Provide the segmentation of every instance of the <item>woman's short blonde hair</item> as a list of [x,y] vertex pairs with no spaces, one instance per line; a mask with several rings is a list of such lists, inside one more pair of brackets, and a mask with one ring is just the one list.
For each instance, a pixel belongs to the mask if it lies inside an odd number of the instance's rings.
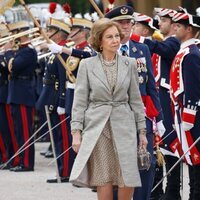
[[94,23],[90,32],[90,36],[88,40],[88,41],[92,47],[93,47],[95,51],[100,52],[102,51],[101,46],[102,37],[104,32],[109,28],[114,26],[115,27],[116,27],[119,32],[121,41],[124,37],[120,28],[118,24],[115,22],[111,20],[106,18],[101,18],[103,19],[100,19]]

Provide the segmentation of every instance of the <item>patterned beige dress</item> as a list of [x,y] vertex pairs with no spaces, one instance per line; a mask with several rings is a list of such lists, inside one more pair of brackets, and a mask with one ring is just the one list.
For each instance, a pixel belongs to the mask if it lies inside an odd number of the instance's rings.
[[[99,138],[89,159],[87,165],[88,165],[89,181],[89,185],[92,187],[105,185],[106,183],[110,183],[115,186],[122,187],[124,187],[124,182],[123,180],[119,162],[118,154],[116,148],[112,135],[112,130],[110,122],[110,120],[108,120]],[[107,77],[111,92],[113,93],[115,86],[117,78],[117,63],[113,63],[115,64],[109,66],[103,63],[102,56],[100,56],[100,57],[104,71]]]

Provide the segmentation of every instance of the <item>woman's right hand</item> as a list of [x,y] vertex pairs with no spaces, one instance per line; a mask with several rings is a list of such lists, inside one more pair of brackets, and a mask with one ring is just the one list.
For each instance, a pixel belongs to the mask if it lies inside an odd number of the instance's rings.
[[77,132],[72,131],[72,138],[73,136],[72,144],[72,148],[77,154],[80,148],[81,142],[81,134],[79,130],[75,131]]

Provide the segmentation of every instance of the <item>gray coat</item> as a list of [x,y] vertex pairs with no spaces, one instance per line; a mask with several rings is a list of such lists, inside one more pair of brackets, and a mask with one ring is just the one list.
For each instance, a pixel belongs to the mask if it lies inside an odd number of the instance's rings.
[[118,67],[117,80],[114,92],[112,94],[98,54],[97,56],[82,60],[80,64],[77,79],[75,90],[74,101],[72,111],[71,129],[80,129],[82,132],[82,142],[71,173],[70,181],[76,184],[88,186],[87,162],[98,139],[108,119],[110,118],[114,141],[116,146],[118,155],[123,178],[125,185],[133,187],[141,185],[137,164],[137,130],[144,128],[146,128],[145,121],[144,107],[140,96],[138,80],[138,74],[136,68],[136,63],[135,59],[118,55],[117,59]]

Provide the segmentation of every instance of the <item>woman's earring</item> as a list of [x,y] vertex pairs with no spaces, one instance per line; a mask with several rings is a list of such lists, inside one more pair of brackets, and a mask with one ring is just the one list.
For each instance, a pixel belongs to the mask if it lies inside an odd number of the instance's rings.
[[101,45],[100,47],[100,51],[104,50],[103,49]]

